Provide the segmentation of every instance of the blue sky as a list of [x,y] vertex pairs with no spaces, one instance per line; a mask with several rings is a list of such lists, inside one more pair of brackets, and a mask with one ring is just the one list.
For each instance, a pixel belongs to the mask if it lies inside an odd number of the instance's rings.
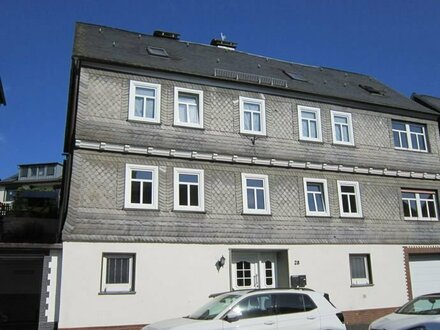
[[223,33],[231,41],[238,42],[238,50],[300,63],[337,68],[371,75],[407,96],[414,92],[440,96],[440,0],[401,1],[373,0],[292,1],[270,0],[263,1],[221,0],[174,0],[105,0],[96,1],[88,0],[2,0],[0,12],[0,73],[8,105],[0,108],[0,179],[16,173],[17,164],[62,161],[63,144],[74,25],[76,21],[89,22],[149,34],[158,29],[179,32],[183,40],[206,43]]

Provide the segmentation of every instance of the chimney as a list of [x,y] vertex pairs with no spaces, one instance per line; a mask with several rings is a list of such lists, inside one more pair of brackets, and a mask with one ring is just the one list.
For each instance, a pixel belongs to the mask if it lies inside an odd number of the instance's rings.
[[237,46],[237,43],[220,39],[212,39],[210,44],[219,48],[222,48],[230,50],[235,50]]
[[165,31],[155,30],[153,34],[153,36],[157,37],[166,38],[174,40],[179,40],[180,38],[180,34],[178,33],[171,32]]

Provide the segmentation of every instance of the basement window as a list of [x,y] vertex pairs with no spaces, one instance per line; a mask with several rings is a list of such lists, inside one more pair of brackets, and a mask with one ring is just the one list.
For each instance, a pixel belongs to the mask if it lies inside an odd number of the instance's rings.
[[147,50],[150,55],[158,56],[163,57],[169,57],[169,56],[166,50],[163,48],[148,46],[147,45]]

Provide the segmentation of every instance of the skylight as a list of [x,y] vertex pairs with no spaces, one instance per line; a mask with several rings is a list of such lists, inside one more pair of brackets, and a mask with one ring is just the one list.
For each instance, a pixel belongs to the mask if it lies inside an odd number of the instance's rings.
[[359,87],[363,89],[373,95],[380,95],[382,96],[386,93],[383,91],[379,90],[376,88],[369,85],[365,85],[359,84]]
[[148,53],[151,55],[165,57],[170,57],[164,48],[161,48],[149,46],[147,48]]
[[308,81],[302,74],[295,72],[282,71],[287,75],[291,78],[291,79],[304,82],[308,82]]

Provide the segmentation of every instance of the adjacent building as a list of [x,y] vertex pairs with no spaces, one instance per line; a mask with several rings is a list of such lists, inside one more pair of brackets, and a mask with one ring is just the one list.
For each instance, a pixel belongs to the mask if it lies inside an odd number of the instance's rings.
[[178,33],[155,31],[153,36],[79,22],[75,33],[65,145],[66,161],[62,278],[59,329],[117,326],[129,329],[165,318],[187,314],[206,301],[210,293],[248,288],[288,287],[300,283],[299,276],[305,276],[307,287],[328,293],[334,304],[343,310],[349,325],[366,323],[421,293],[440,290],[440,232],[438,198],[440,158],[439,113],[403,96],[374,78],[365,75],[328,68],[303,65],[237,51],[235,43],[214,39],[209,46],[180,40]]
[[18,165],[18,173],[0,182],[0,328],[15,330],[32,329],[55,329],[57,325],[59,300],[61,260],[61,248],[60,239],[61,227],[59,207],[61,198],[60,194],[62,182],[62,165],[58,163],[40,163]]

